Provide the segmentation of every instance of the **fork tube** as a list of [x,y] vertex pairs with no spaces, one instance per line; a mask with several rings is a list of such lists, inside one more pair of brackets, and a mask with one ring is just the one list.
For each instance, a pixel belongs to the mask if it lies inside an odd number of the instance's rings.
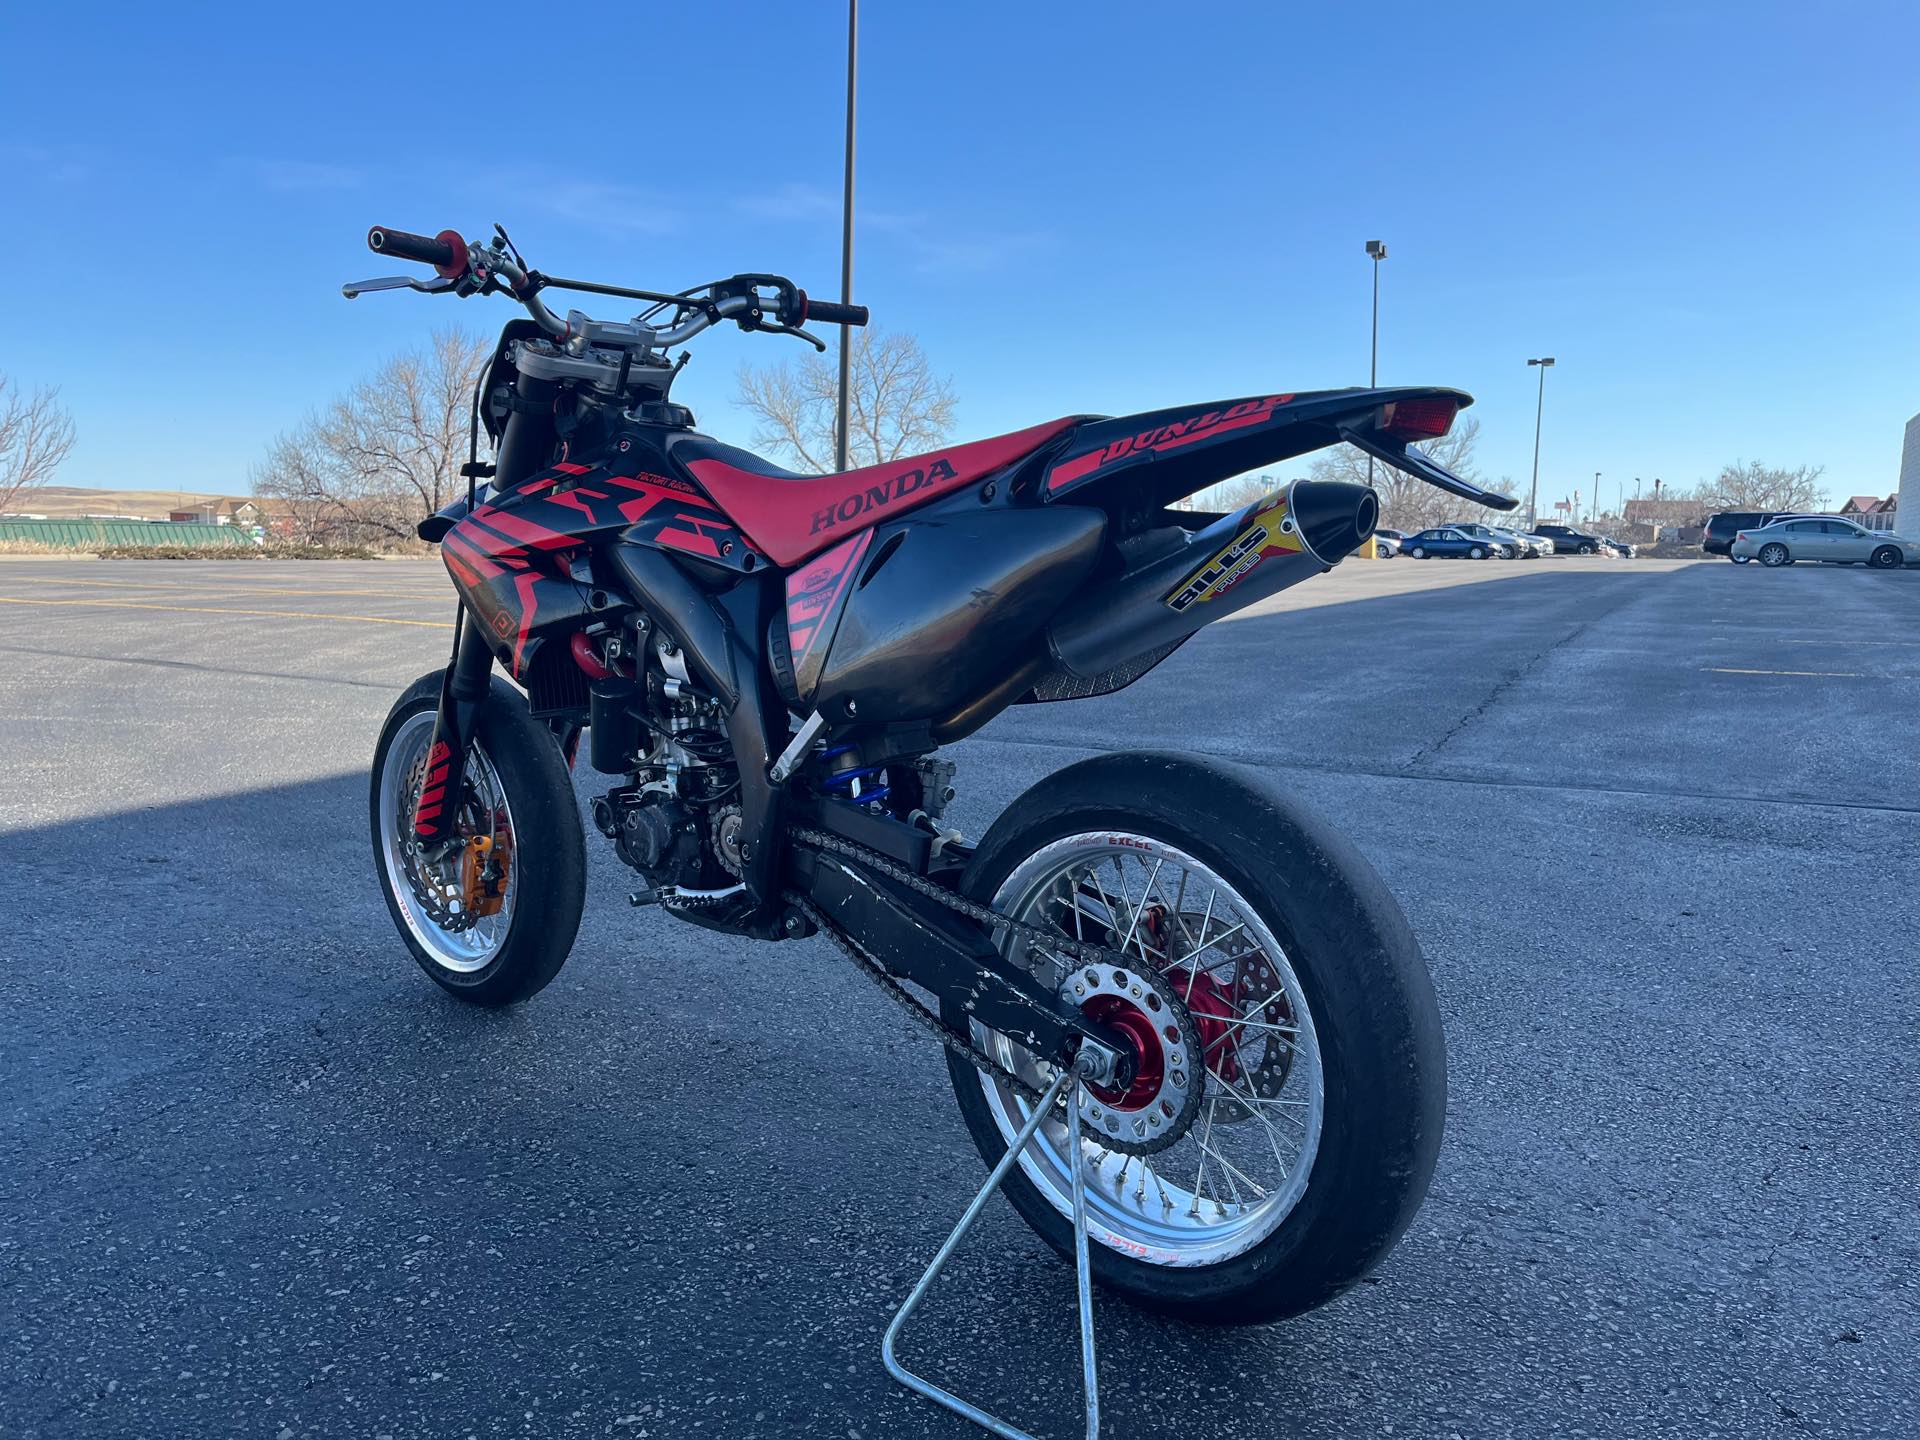
[[480,627],[470,621],[463,611],[456,619],[456,633],[451,660],[444,674],[432,744],[414,820],[415,839],[424,846],[439,846],[456,835],[455,822],[463,794],[466,753],[476,730],[481,705],[488,694],[493,658]]

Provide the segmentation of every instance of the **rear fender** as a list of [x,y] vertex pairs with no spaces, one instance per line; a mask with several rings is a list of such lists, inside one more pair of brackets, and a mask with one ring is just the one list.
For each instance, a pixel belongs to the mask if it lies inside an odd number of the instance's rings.
[[1092,422],[1078,426],[1067,443],[1049,459],[1037,482],[1038,495],[1049,504],[1069,497],[1081,504],[1165,506],[1237,475],[1347,441],[1422,480],[1496,509],[1512,509],[1518,501],[1480,489],[1380,429],[1382,407],[1396,402],[1442,399],[1465,409],[1473,398],[1461,391],[1438,387],[1400,387],[1384,389],[1353,389],[1250,397]]

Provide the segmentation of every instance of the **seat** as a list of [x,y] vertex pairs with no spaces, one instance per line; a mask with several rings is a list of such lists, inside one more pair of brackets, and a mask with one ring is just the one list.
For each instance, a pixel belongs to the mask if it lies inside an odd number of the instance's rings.
[[763,553],[781,567],[790,567],[878,520],[890,518],[976,482],[1031,454],[1080,423],[1078,417],[1066,417],[1009,434],[841,473],[811,476],[782,470],[747,452],[690,433],[673,444],[671,454]]

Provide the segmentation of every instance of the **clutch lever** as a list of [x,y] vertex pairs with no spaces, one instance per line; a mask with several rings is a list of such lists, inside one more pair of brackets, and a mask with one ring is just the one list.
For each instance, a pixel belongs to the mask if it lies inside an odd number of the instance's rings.
[[425,280],[409,276],[389,276],[348,283],[342,286],[343,297],[351,300],[364,293],[406,288],[425,293],[441,293],[455,288],[458,282],[447,277],[437,276]]

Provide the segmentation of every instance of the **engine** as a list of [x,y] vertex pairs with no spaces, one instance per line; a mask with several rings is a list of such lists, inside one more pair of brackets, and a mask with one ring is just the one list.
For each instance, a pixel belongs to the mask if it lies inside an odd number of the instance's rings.
[[703,891],[732,886],[741,871],[739,781],[720,707],[691,677],[683,655],[668,637],[653,632],[643,616],[635,618],[622,636],[603,639],[610,675],[592,685],[590,739],[592,763],[597,770],[624,775],[626,782],[593,801],[595,827],[614,842],[618,855],[654,886]]

